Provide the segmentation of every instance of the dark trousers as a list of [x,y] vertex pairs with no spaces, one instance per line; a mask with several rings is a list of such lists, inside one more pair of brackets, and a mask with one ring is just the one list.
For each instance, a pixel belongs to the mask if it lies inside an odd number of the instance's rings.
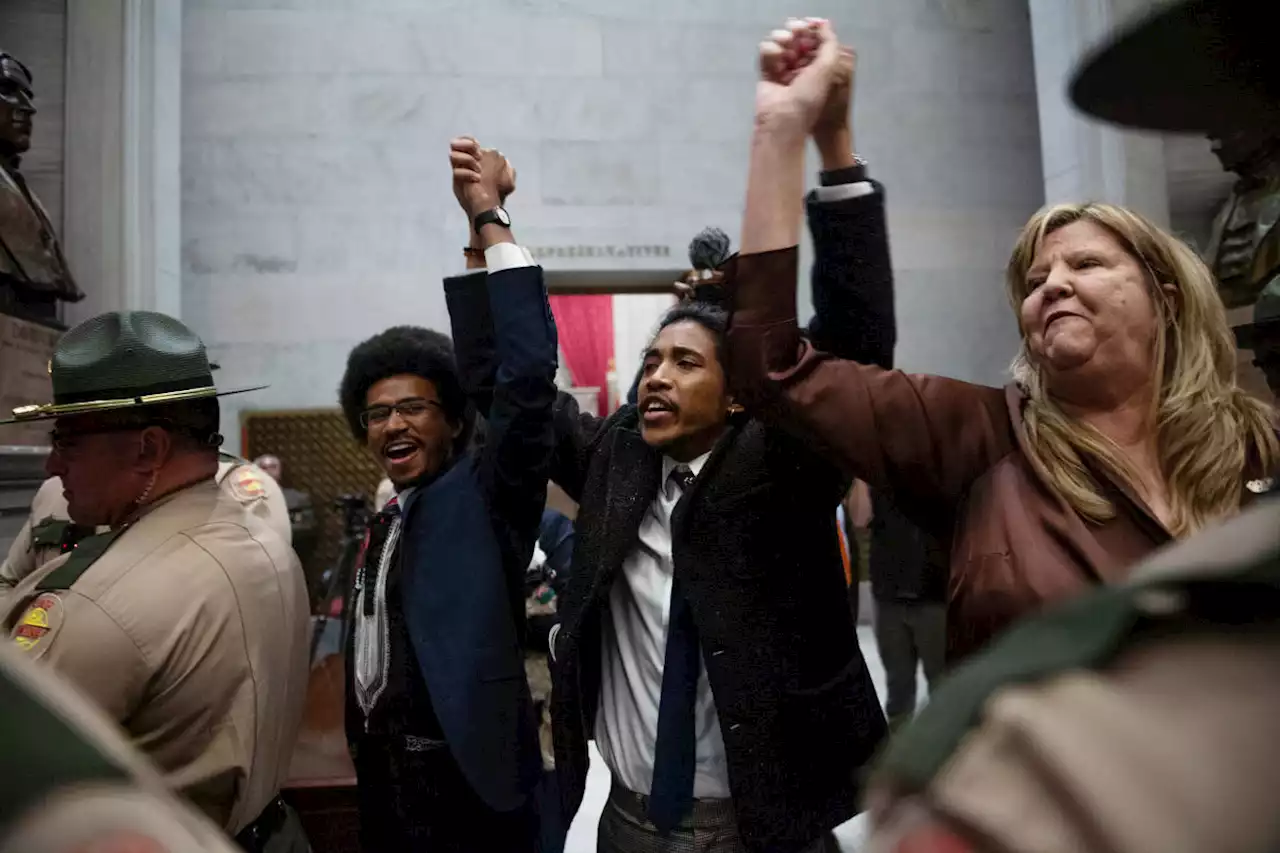
[[[598,826],[597,839],[597,853],[744,853],[745,849],[739,837],[736,818],[731,800],[699,800],[694,803],[690,814],[668,835],[660,835],[647,816],[648,798],[628,790],[615,779]],[[804,853],[838,853],[839,847],[833,834],[828,833],[805,848]]]
[[887,696],[885,712],[891,723],[907,718],[914,712],[916,704],[917,665],[922,663],[929,686],[933,689],[943,670],[945,659],[946,636],[945,621],[946,608],[943,603],[876,600],[875,605],[875,633],[880,656],[886,672]]
[[244,828],[235,838],[237,845],[247,853],[310,853],[310,847],[300,819],[295,810],[277,796],[249,826]]
[[407,749],[400,738],[366,737],[361,740],[355,762],[358,784],[361,846],[363,853],[411,853],[418,850],[434,853],[476,853],[480,851],[531,853],[538,848],[538,824],[532,796],[524,808],[511,812],[495,812],[473,791],[447,747],[440,746],[422,751]]

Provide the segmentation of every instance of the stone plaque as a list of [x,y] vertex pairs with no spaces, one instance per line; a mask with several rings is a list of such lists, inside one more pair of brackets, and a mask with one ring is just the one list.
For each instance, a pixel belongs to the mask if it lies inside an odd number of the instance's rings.
[[[9,419],[14,408],[35,403],[48,403],[52,398],[52,384],[48,369],[60,332],[40,324],[0,314],[0,420]],[[40,421],[27,424],[17,424],[0,427],[0,444],[42,446],[48,444],[49,421]]]

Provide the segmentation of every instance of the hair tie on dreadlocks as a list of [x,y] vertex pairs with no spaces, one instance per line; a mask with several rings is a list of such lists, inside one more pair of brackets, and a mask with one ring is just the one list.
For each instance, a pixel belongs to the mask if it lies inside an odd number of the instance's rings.
[[707,227],[694,237],[689,246],[689,257],[691,266],[695,270],[714,270],[723,264],[729,257],[731,242],[727,234],[718,228]]

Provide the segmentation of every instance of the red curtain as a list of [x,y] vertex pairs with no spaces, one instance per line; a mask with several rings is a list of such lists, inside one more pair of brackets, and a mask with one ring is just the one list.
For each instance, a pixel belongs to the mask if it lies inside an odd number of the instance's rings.
[[614,357],[613,303],[611,294],[587,295],[550,295],[549,300],[557,328],[560,348],[575,385],[581,387],[599,387],[597,415],[608,415],[608,391],[606,380],[610,360]]

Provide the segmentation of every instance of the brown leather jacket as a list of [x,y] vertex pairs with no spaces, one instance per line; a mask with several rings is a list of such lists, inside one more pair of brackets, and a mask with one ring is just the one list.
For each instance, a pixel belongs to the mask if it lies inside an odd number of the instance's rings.
[[[970,655],[1020,617],[1100,583],[1124,579],[1132,565],[1173,538],[1140,498],[1123,484],[1099,476],[1116,508],[1116,517],[1099,526],[1080,517],[1034,470],[1026,455],[1021,413],[1025,399],[1020,389],[986,387],[935,376],[912,375],[844,361],[814,349],[802,337],[796,321],[795,292],[797,253],[795,248],[739,257],[727,276],[736,308],[728,342],[731,382],[738,398],[756,408],[756,415],[777,421],[822,445],[852,475],[893,493],[901,509],[925,530],[951,544],[948,602],[948,663]],[[1242,505],[1255,497],[1242,482]]]

